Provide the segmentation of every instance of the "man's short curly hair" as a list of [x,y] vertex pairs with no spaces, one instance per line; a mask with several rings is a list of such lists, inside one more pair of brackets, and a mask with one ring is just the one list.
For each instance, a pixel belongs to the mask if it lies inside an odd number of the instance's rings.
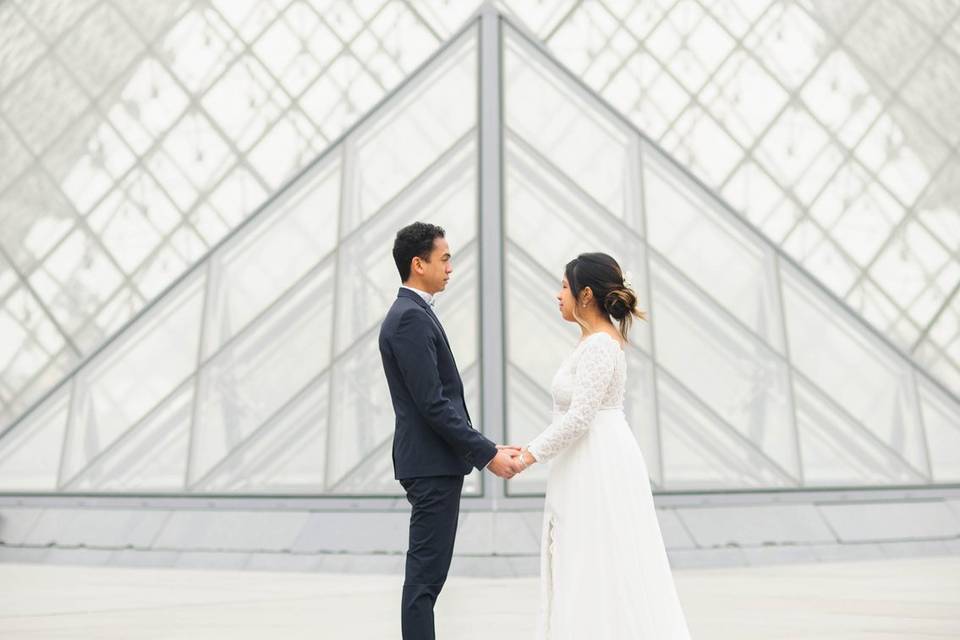
[[410,277],[412,259],[416,256],[428,262],[435,238],[446,236],[443,227],[427,223],[415,222],[398,230],[393,247],[393,255],[402,283]]

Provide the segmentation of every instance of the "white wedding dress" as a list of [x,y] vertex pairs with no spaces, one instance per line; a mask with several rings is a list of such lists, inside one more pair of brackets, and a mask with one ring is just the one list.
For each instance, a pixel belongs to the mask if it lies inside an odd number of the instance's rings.
[[559,368],[551,384],[554,414],[552,423],[527,446],[538,461],[549,462],[541,547],[540,605],[536,638],[540,640],[686,640],[690,637],[671,572],[653,502],[645,460],[622,410],[626,380],[626,356],[618,341],[605,332],[595,332],[581,341]]

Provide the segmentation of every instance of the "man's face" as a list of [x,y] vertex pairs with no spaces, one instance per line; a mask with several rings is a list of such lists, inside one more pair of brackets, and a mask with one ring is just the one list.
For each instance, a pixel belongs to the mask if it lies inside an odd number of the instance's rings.
[[452,272],[451,256],[448,243],[444,237],[434,238],[434,243],[429,262],[422,260],[418,257],[413,258],[413,267],[420,277],[428,293],[436,293],[444,290]]

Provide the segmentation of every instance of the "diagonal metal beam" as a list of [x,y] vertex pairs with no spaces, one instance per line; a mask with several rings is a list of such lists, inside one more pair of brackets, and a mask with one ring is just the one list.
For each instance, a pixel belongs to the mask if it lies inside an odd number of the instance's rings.
[[37,399],[0,434],[0,438],[14,428],[66,383],[73,376],[82,369],[99,354],[111,346],[116,340],[145,316],[174,289],[198,270],[223,247],[247,227],[271,209],[273,204],[282,198],[305,177],[309,175],[330,156],[338,151],[342,143],[365,125],[378,114],[398,95],[402,94],[412,85],[447,51],[459,44],[462,36],[475,26],[477,19],[471,19],[456,34],[429,57],[414,71],[344,132],[313,160],[293,175],[276,191],[262,203],[246,218],[226,234],[189,268],[171,282],[152,300],[115,331],[112,336],[86,355],[56,384]]
[[511,32],[533,49],[564,77],[592,100],[614,119],[636,134],[652,152],[696,186],[719,210],[753,234],[763,244],[776,254],[781,262],[788,264],[840,309],[856,324],[901,358],[923,378],[928,381],[956,403],[960,405],[960,396],[931,375],[908,353],[870,324],[835,293],[826,287],[801,264],[770,239],[749,220],[736,210],[714,190],[688,169],[584,82],[563,65],[547,50],[545,45],[528,35],[522,27],[517,27],[506,17],[502,17],[503,22],[510,27]]

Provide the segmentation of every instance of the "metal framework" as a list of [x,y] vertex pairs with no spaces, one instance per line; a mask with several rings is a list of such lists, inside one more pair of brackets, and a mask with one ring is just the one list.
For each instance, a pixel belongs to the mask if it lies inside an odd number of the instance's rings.
[[[234,3],[72,2],[29,3],[12,0],[0,5],[5,34],[0,53],[8,63],[0,77],[0,134],[6,170],[0,178],[0,324],[10,336],[0,350],[0,425],[8,424],[136,314],[250,213],[253,208],[333,141],[455,31],[473,8],[461,2],[435,6],[410,0],[386,0],[376,3],[263,2],[248,12]],[[959,138],[948,87],[960,82],[960,3],[836,3],[808,0],[743,4],[702,0],[661,0],[626,4],[559,0],[536,3],[505,1],[498,5],[605,99],[720,194],[836,294],[954,391],[960,390],[960,271],[956,258],[956,177],[960,171]]]
[[[540,35],[559,59],[718,192],[831,289],[955,390],[960,386],[960,333],[955,226],[949,222],[958,214],[945,189],[960,167],[956,122],[944,116],[949,99],[935,86],[960,70],[960,4],[833,3],[814,0],[746,5],[698,0],[614,5],[602,1],[576,4],[559,24]],[[824,141],[807,152],[794,176],[781,168],[798,156],[806,138]],[[840,110],[839,120],[827,121],[830,106]],[[910,52],[903,56],[888,55],[893,50]],[[768,187],[769,197],[753,197]],[[774,106],[769,112],[755,105]]]
[[[378,508],[395,506],[388,445],[393,423],[373,339],[380,316],[396,288],[388,251],[396,227],[427,215],[446,223],[463,274],[438,309],[454,340],[472,406],[480,405],[482,429],[498,442],[522,441],[545,412],[547,372],[572,341],[550,321],[548,299],[565,257],[600,243],[643,274],[636,279],[652,314],[630,350],[632,415],[659,493],[792,491],[945,487],[960,480],[958,399],[666,152],[555,60],[544,46],[488,4],[448,43],[136,315],[114,338],[94,352],[0,436],[0,489],[15,495],[171,496],[289,499],[299,496]],[[468,483],[471,508],[519,507],[542,490],[542,468],[506,484],[474,474]],[[711,367],[687,358],[688,343]]]

